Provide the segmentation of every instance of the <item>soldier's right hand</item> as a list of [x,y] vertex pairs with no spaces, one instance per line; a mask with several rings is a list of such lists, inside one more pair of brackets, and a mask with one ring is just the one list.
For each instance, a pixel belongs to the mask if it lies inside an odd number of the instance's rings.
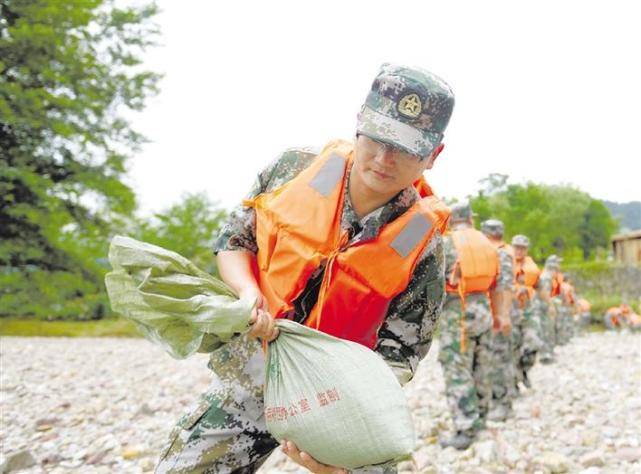
[[261,309],[256,309],[251,315],[250,320],[251,328],[249,332],[249,336],[255,338],[261,338],[268,342],[275,340],[278,337],[279,331],[275,324],[275,318],[269,313]]
[[267,300],[257,287],[250,286],[239,292],[239,298],[251,298],[255,300],[255,304],[251,314],[249,321],[251,328],[248,334],[253,338],[262,338],[270,342],[278,337],[278,330],[275,326],[275,320],[271,314],[267,311]]

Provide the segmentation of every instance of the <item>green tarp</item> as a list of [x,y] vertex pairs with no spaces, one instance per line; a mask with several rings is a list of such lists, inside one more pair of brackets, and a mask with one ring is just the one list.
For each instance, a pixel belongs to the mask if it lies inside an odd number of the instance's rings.
[[112,308],[116,312],[133,321],[147,339],[163,347],[172,357],[180,359],[187,357],[198,351],[210,352],[236,334],[246,330],[254,301],[239,300],[229,286],[198,268],[189,260],[174,252],[124,236],[117,236],[112,239],[108,258],[114,270],[106,275],[105,281]]

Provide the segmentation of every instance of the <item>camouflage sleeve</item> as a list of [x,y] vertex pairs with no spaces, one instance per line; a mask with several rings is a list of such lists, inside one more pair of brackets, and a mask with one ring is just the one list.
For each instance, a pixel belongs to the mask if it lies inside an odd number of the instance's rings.
[[499,257],[499,271],[496,282],[496,290],[510,290],[513,288],[514,270],[512,256],[506,251],[502,249],[498,250]]
[[[317,151],[310,148],[291,148],[282,153],[264,169],[260,172],[245,199],[251,199],[264,192],[268,192],[290,180],[308,166],[317,154]],[[214,253],[221,251],[246,250],[255,254],[258,250],[256,242],[255,231],[256,222],[254,209],[246,207],[241,204],[234,208],[221,228],[214,245]]]
[[429,350],[445,296],[444,280],[445,262],[443,248],[443,239],[438,231],[423,254],[406,289],[392,300],[385,320],[379,331],[379,340],[375,349],[383,357],[393,370],[403,385],[411,379],[418,364],[426,355]]

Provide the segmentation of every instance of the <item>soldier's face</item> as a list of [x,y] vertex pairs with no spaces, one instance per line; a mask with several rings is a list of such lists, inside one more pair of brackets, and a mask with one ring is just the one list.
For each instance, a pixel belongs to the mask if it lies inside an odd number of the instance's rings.
[[426,169],[431,168],[438,153],[434,153],[429,157],[421,158],[380,142],[375,141],[363,135],[359,134],[354,151],[354,163],[353,172],[358,173],[360,179],[370,189],[381,194],[395,194],[410,186],[418,179]]
[[527,255],[528,251],[528,247],[514,245],[513,248],[514,248],[515,258],[519,260],[523,259]]

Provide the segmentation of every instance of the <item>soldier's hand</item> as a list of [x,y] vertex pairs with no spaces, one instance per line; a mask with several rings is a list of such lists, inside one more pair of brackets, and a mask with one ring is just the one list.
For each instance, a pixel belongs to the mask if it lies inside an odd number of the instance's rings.
[[249,320],[251,327],[249,332],[249,336],[255,338],[262,338],[269,342],[277,338],[279,332],[275,325],[275,320],[271,314],[267,311],[267,304],[266,299],[257,288],[249,288],[240,292],[239,297],[244,298],[252,298],[256,301]]
[[251,328],[249,332],[249,336],[255,338],[261,338],[268,342],[275,340],[278,337],[279,331],[275,324],[275,318],[269,313],[263,310],[259,309],[250,317]]
[[342,468],[327,465],[320,463],[314,459],[308,454],[302,451],[299,451],[297,447],[292,441],[282,440],[281,445],[281,449],[288,457],[301,466],[316,474],[347,474],[347,470]]
[[501,321],[501,327],[500,329],[503,335],[507,336],[511,333],[512,329],[512,324],[510,319],[508,317],[508,319]]

